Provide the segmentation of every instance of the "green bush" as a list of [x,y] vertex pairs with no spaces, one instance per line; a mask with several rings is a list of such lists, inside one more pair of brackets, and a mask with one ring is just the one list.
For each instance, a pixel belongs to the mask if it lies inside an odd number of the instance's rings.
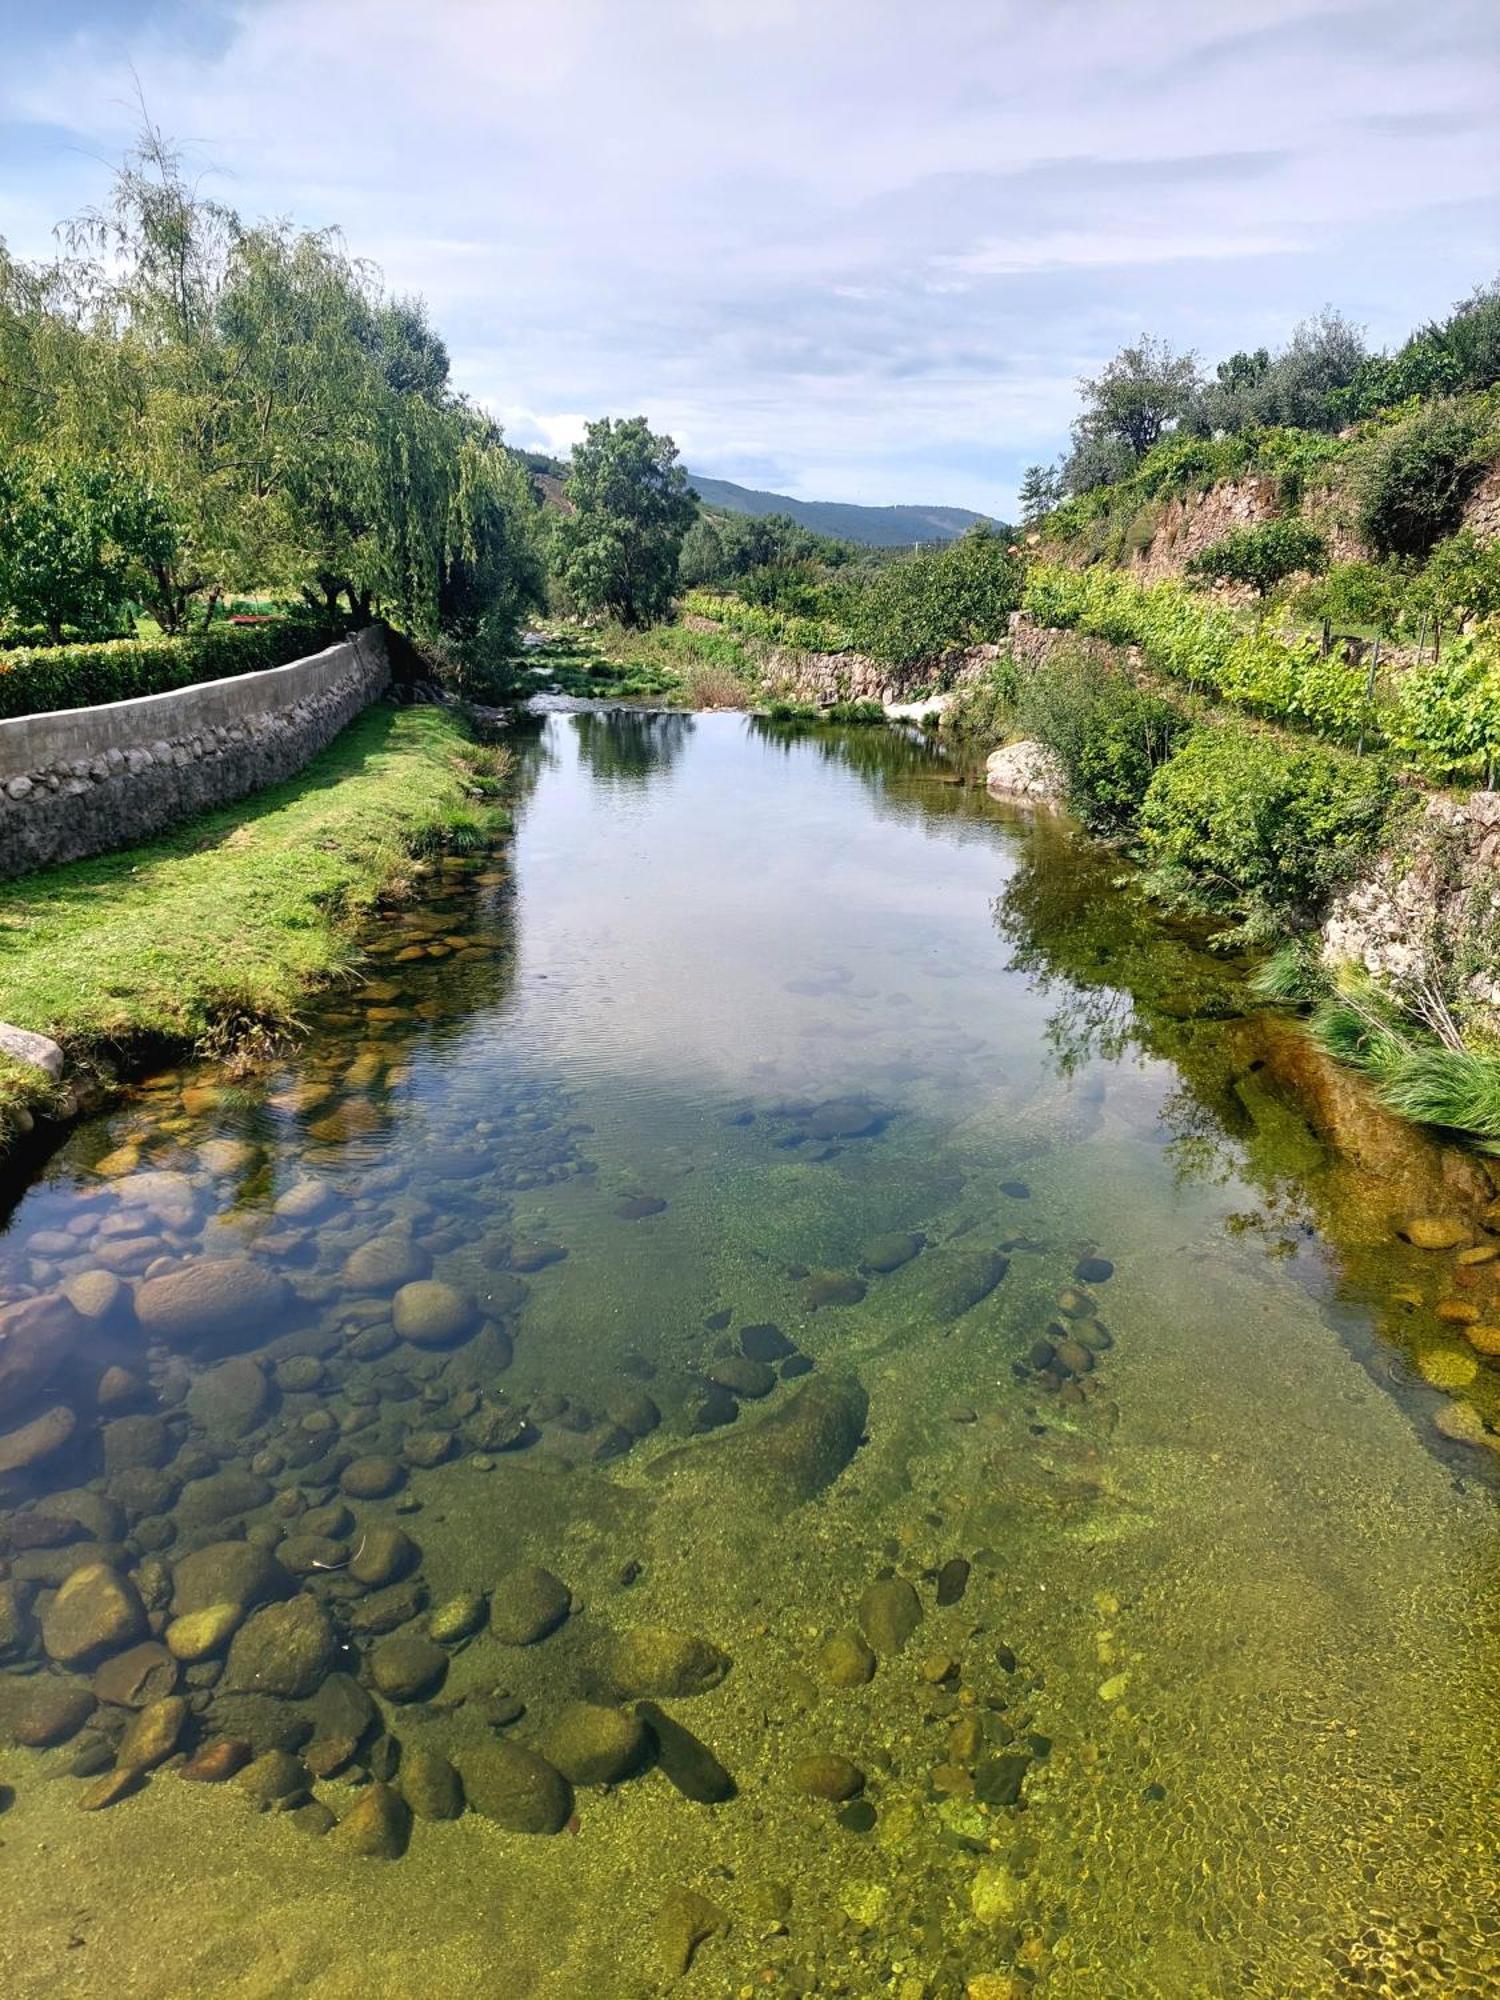
[[1409,669],[1396,683],[1391,734],[1396,747],[1410,757],[1424,775],[1441,782],[1492,777],[1500,747],[1500,666],[1490,649],[1474,639],[1461,639],[1448,645],[1439,660]]
[[0,654],[0,719],[114,702],[279,666],[328,646],[344,636],[344,630],[312,621],[291,619],[253,626],[218,624],[190,635],[146,641],[125,639]]
[[1139,819],[1154,891],[1174,901],[1238,916],[1242,938],[1264,940],[1316,924],[1330,895],[1378,846],[1394,794],[1390,774],[1380,760],[1356,760],[1321,747],[1291,748],[1243,727],[1195,730],[1179,753],[1154,773]]
[[881,660],[908,664],[1004,637],[1011,611],[1020,606],[1024,568],[1003,537],[979,527],[939,551],[913,555],[875,572],[855,597],[850,619],[855,648]]
[[1327,544],[1323,535],[1295,517],[1279,518],[1234,531],[1197,553],[1187,565],[1190,574],[1211,580],[1222,578],[1231,582],[1252,586],[1263,600],[1288,576],[1301,572],[1320,572],[1327,564]]
[[1014,661],[1007,651],[980,678],[967,682],[955,691],[938,724],[943,738],[957,745],[963,753],[982,756],[1002,744],[1013,731],[1020,682]]
[[1366,446],[1358,478],[1358,524],[1364,540],[1380,555],[1424,558],[1443,537],[1460,527],[1464,503],[1481,474],[1483,427],[1476,410],[1447,399],[1423,405],[1376,434]]
[[1017,716],[1018,732],[1047,744],[1064,767],[1069,805],[1095,831],[1114,833],[1132,828],[1154,775],[1187,735],[1190,725],[1184,713],[1165,699],[1142,690],[1123,672],[1104,671],[1081,651],[1057,653],[1021,684]]

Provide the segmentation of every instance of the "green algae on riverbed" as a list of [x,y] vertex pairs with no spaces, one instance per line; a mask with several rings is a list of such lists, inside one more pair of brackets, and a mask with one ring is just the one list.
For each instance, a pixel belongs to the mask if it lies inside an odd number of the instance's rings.
[[[1435,1310],[1449,1296],[1489,1300],[1489,1269],[1398,1241],[1399,1220],[1465,1203],[1417,1141],[1376,1175],[1319,1145],[1230,969],[1102,880],[1086,849],[954,786],[922,745],[709,720],[589,717],[547,725],[511,868],[450,869],[425,905],[375,928],[367,986],[326,1001],[297,1060],[243,1087],[176,1072],[74,1135],[15,1211],[0,1250],[7,1296],[50,1292],[97,1268],[135,1290],[200,1257],[241,1258],[284,1283],[274,1324],[187,1338],[106,1321],[107,1359],[141,1384],[65,1384],[78,1428],[14,1485],[5,1524],[11,1578],[44,1585],[86,1550],[179,1594],[188,1552],[244,1534],[240,1572],[274,1546],[340,1645],[312,1696],[242,1688],[243,1645],[181,1666],[196,1735],[293,1735],[296,1783],[338,1816],[450,1758],[486,1810],[414,1821],[399,1861],[362,1859],[298,1809],[257,1814],[240,1786],[190,1783],[168,1761],[118,1804],[80,1813],[79,1746],[111,1749],[146,1662],[110,1671],[91,1721],[58,1748],[9,1747],[11,1716],[57,1673],[27,1641],[0,1677],[10,1910],[0,1961],[7,1992],[30,1993],[782,1993],[1085,1997],[1500,1992],[1490,1792],[1496,1757],[1492,1454],[1437,1434],[1444,1398],[1398,1358],[1463,1336]],[[495,1745],[518,1743],[580,1771],[578,1704],[640,1721],[614,1783],[577,1782],[563,1833],[516,1832],[496,1812]],[[475,1305],[444,1347],[397,1338],[426,1324],[398,1287],[437,1279]],[[404,1650],[439,1609],[440,1657]]]

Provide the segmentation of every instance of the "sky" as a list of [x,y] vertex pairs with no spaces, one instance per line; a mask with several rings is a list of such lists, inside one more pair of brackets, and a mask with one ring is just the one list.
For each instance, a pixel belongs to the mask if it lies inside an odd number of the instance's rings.
[[1145,329],[1214,361],[1237,348],[1283,344],[1297,321],[1331,303],[1388,346],[1500,271],[1500,0],[851,0],[130,0],[0,0],[0,234],[19,255],[47,255],[56,221],[100,199],[146,105],[209,191],[246,214],[337,226],[397,292],[422,292],[451,350],[457,384],[501,419],[513,443],[566,451],[588,417],[645,413],[697,471],[811,498],[960,505],[1011,516],[1022,468],[1064,449],[1080,379]]

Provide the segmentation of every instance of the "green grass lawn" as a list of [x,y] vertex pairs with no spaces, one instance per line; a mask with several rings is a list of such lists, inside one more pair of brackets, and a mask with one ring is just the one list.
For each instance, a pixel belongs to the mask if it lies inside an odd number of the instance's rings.
[[[400,888],[413,857],[444,847],[476,846],[504,828],[497,795],[504,754],[484,749],[445,710],[375,706],[292,780],[179,827],[150,843],[0,885],[0,1019],[50,1035],[75,1059],[157,1038],[180,1044],[288,1026],[307,990],[348,970],[356,957],[353,922],[379,898]],[[23,1107],[45,1106],[51,1093],[39,1070],[0,1060],[0,1141]]]

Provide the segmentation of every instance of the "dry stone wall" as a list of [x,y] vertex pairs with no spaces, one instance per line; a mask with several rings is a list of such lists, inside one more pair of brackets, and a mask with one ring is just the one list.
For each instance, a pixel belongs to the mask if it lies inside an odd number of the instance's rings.
[[130,845],[173,824],[293,775],[387,687],[391,674],[383,629],[375,625],[323,652],[275,669],[112,704],[0,721],[0,878]]

